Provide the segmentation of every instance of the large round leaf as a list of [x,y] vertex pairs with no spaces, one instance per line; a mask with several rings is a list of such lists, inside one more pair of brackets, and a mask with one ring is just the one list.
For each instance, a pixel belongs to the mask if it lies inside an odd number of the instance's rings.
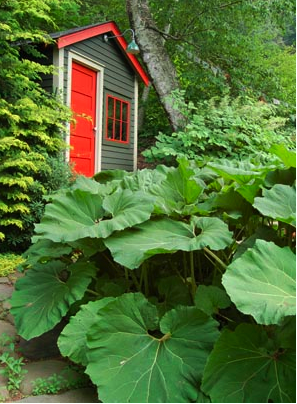
[[92,178],[89,178],[82,175],[78,175],[75,182],[74,183],[71,187],[71,190],[80,189],[78,190],[89,192],[90,194],[99,195],[107,195],[111,193],[115,188],[116,190],[116,185],[111,182],[107,183],[108,184],[100,183],[99,183]]
[[280,184],[276,184],[269,190],[263,188],[263,197],[256,197],[253,206],[256,208],[264,215],[283,222],[296,226],[296,189],[287,185]]
[[230,180],[242,185],[244,184],[248,184],[256,178],[264,178],[266,172],[270,169],[265,166],[257,166],[247,161],[222,160],[223,164],[219,163],[215,163],[210,162],[207,167],[209,167],[225,179]]
[[[88,358],[89,364],[86,370],[94,384],[98,386],[99,397],[105,402],[136,402],[140,403],[151,402],[192,402],[196,400],[199,393],[197,387],[201,379],[206,360],[219,334],[217,330],[217,322],[195,307],[182,307],[170,311],[161,319],[160,326],[156,307],[152,305],[140,294],[126,294],[111,302],[98,312],[98,322],[92,326],[87,336],[89,349]],[[158,325],[163,336],[157,336]]]
[[272,346],[271,341],[266,334],[262,327],[248,324],[242,324],[233,332],[225,330],[221,335],[208,359],[203,378],[202,387],[203,391],[211,397],[212,402],[225,403],[239,403],[296,402],[295,397],[295,373],[296,375],[294,349],[288,349],[284,350],[281,346]]
[[161,298],[160,300],[164,300],[160,303],[158,305],[159,310],[164,310],[163,314],[170,309],[174,308],[180,305],[191,306],[192,304],[192,298],[188,287],[180,277],[176,275],[171,275],[173,276],[168,276],[163,278],[157,279],[158,291]]
[[92,278],[96,273],[96,268],[90,263],[86,261],[80,261],[67,267],[64,263],[55,261],[44,264],[36,264],[33,269],[28,270],[25,277],[18,280],[16,284],[16,288],[10,301],[12,306],[11,310],[18,332],[23,338],[28,339],[38,336],[53,328],[66,314],[73,303],[82,298]]
[[280,248],[273,243],[262,240],[257,240],[254,247],[248,250],[239,258],[229,265],[226,272],[223,276],[223,284],[227,292],[239,310],[246,314],[251,314],[259,324],[280,324],[285,316],[296,314],[296,276],[295,267],[296,263],[295,256],[289,248]]
[[46,206],[44,215],[40,224],[35,225],[35,231],[38,235],[33,237],[33,241],[43,238],[49,239],[55,242],[67,242],[76,240],[87,237],[99,237],[98,232],[98,225],[103,216],[104,212],[102,205],[102,197],[78,189],[54,199],[53,202]]
[[296,151],[294,150],[289,150],[285,145],[281,144],[276,144],[272,145],[269,151],[279,157],[287,167],[295,167],[296,169]]
[[156,212],[169,215],[175,212],[185,216],[198,212],[197,204],[200,196],[206,186],[204,182],[200,179],[195,177],[195,172],[190,167],[190,163],[184,159],[179,160],[179,166],[168,171],[166,178],[160,182],[153,184],[148,191],[156,197]]
[[36,243],[31,245],[24,253],[23,255],[26,259],[26,265],[27,267],[36,265],[39,261],[43,263],[52,259],[58,258],[64,255],[69,255],[72,251],[72,247],[66,244],[60,243],[55,243],[50,240],[46,239],[39,239]]
[[42,237],[57,242],[70,242],[85,238],[104,238],[109,236],[113,232],[117,230],[122,230],[126,228],[145,221],[149,219],[154,207],[151,197],[147,197],[141,192],[134,193],[130,190],[125,190],[119,189],[114,193],[105,197],[86,191],[82,191],[78,189],[54,199],[52,203],[46,206],[45,213],[40,224],[37,224],[35,230],[38,236],[33,237],[35,241]]
[[113,299],[113,298],[108,297],[94,302],[90,302],[86,305],[82,305],[79,311],[75,316],[71,317],[69,324],[64,328],[58,339],[58,346],[62,355],[65,357],[69,357],[73,362],[81,364],[85,366],[88,364],[86,354],[88,350],[86,345],[87,343],[86,335],[90,328],[98,319],[96,315],[99,309],[103,307]]
[[217,218],[205,217],[201,217],[199,218],[194,216],[191,221],[191,226],[193,226],[193,231],[194,237],[191,243],[191,250],[201,249],[207,246],[213,250],[217,251],[225,248],[231,244],[233,240],[232,237],[232,232],[229,231],[227,226],[224,222]]
[[226,291],[222,289],[212,285],[199,285],[196,291],[195,298],[195,303],[196,307],[200,309],[210,316],[214,313],[217,313],[219,308],[223,309],[229,307],[231,303],[230,299],[226,293]]
[[166,174],[161,170],[160,171],[160,166],[153,170],[147,169],[138,170],[131,175],[124,177],[121,182],[121,187],[124,189],[129,189],[133,191],[142,191],[146,193],[150,193],[151,187],[159,183],[166,178]]
[[209,162],[209,166],[216,172],[224,178],[227,182],[231,182],[232,186],[236,192],[243,196],[249,203],[253,203],[255,197],[264,181],[265,176],[269,169],[267,166],[256,166],[248,162],[237,162],[224,160],[224,164],[210,163]]
[[103,201],[103,207],[105,210],[105,216],[110,215],[112,219],[106,220],[108,219],[102,220],[99,224],[99,231],[100,237],[106,238],[115,231],[122,230],[143,222],[147,221],[150,217],[154,209],[153,198],[147,196],[142,192],[133,192],[127,189],[125,190],[120,189],[111,195],[105,197]]
[[198,218],[194,217],[190,224],[173,220],[166,218],[155,220],[151,220],[133,228],[114,234],[104,241],[105,245],[109,248],[115,261],[131,269],[137,268],[146,259],[154,255],[161,253],[171,253],[179,250],[186,251],[192,251],[202,249],[207,246],[214,250],[218,250],[227,247],[232,241],[231,232],[229,232],[227,225],[218,218]]

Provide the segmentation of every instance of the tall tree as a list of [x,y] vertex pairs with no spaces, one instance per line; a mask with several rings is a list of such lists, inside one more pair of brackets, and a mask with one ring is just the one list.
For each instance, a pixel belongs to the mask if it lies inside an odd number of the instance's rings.
[[[264,94],[268,97],[287,100],[288,84],[293,80],[279,80],[280,67],[275,63],[277,58],[286,59],[290,64],[289,75],[293,74],[292,58],[285,56],[285,44],[282,40],[285,27],[295,15],[294,0],[204,0],[180,1],[163,0],[162,2],[150,0],[125,0],[129,18],[154,87],[170,119],[171,124],[175,127],[180,123],[180,118],[168,100],[168,96],[174,90],[180,87],[186,89],[188,98],[195,100],[205,99],[215,95],[223,95],[228,92],[235,96],[242,92],[258,95]],[[170,33],[163,28],[170,23]],[[294,96],[290,101],[294,103]]]
[[131,26],[136,32],[136,38],[142,53],[143,60],[146,65],[152,83],[168,116],[170,124],[175,130],[181,126],[183,122],[183,116],[174,107],[170,97],[173,91],[180,88],[176,70],[164,45],[164,40],[156,26],[150,8],[148,0],[126,0],[128,14]]

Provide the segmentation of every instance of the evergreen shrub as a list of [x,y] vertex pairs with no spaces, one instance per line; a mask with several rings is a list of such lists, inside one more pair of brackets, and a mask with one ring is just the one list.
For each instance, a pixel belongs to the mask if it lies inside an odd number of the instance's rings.
[[33,13],[31,8],[35,3],[30,1],[24,10],[21,2],[2,2],[0,6],[0,190],[0,251],[21,251],[29,246],[34,222],[38,221],[43,211],[42,196],[66,183],[70,175],[70,170],[61,160],[61,154],[65,147],[63,139],[65,131],[65,122],[70,119],[70,111],[57,99],[43,90],[40,85],[40,74],[53,74],[54,68],[26,59],[23,54],[38,56],[34,43],[46,43],[51,40],[38,28],[44,22],[49,23],[45,12],[47,5],[40,5]]

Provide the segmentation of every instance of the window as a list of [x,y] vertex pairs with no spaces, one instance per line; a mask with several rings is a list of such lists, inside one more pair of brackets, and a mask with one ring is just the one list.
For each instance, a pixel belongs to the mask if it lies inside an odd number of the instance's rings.
[[129,126],[130,106],[129,102],[123,100],[109,95],[107,97],[107,109],[106,130],[106,140],[118,142],[127,144],[129,141]]

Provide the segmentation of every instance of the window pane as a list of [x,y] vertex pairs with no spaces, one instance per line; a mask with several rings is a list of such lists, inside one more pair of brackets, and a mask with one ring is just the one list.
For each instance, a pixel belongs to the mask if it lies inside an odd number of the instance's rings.
[[119,140],[121,140],[121,123],[120,121],[116,121],[115,124],[115,130],[114,139]]
[[127,141],[127,124],[123,122],[122,125],[122,141],[125,142]]
[[108,97],[108,117],[111,117],[112,118],[114,114],[114,100],[110,97]]
[[115,118],[119,120],[121,119],[121,102],[118,100],[116,100],[116,114]]
[[123,103],[122,106],[122,119],[123,121],[127,121],[128,105],[125,103]]
[[107,99],[107,112],[106,130],[105,139],[113,141],[120,142],[128,143],[129,137],[128,128],[129,130],[129,102],[116,98],[108,94]]
[[113,139],[113,121],[112,119],[108,119],[107,137],[109,139]]

